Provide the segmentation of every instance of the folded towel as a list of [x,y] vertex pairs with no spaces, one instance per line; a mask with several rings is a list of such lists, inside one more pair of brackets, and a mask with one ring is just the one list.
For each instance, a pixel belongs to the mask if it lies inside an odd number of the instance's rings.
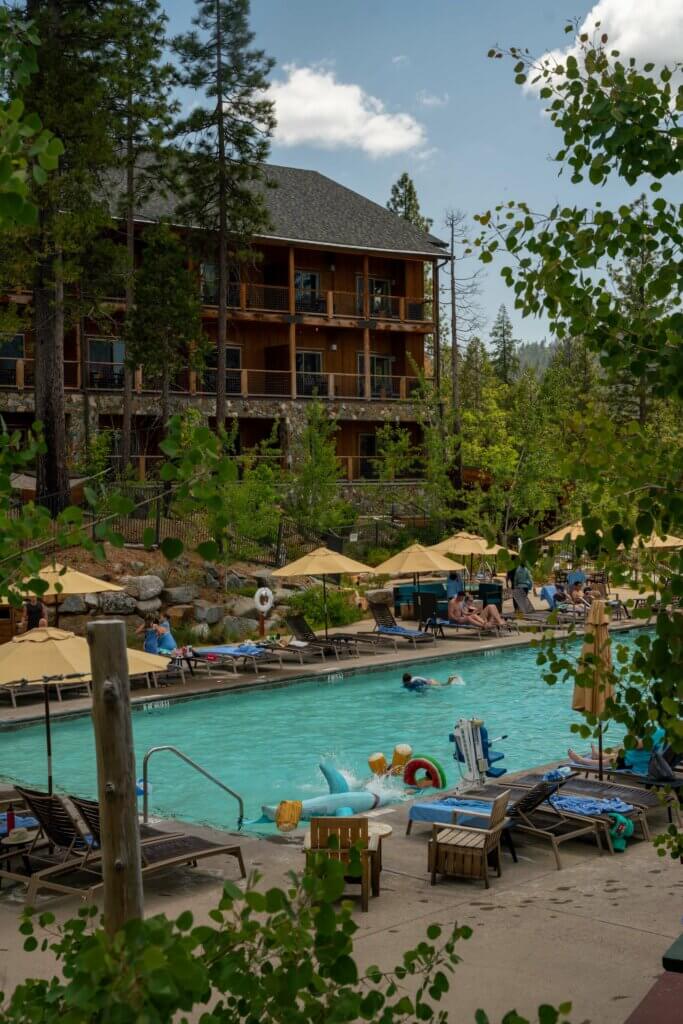
[[603,799],[558,794],[552,795],[549,799],[550,803],[558,810],[585,816],[599,816],[610,812],[627,813],[633,810],[633,806],[617,798]]
[[572,769],[568,766],[563,766],[546,772],[542,777],[543,781],[559,781],[569,777],[572,773]]

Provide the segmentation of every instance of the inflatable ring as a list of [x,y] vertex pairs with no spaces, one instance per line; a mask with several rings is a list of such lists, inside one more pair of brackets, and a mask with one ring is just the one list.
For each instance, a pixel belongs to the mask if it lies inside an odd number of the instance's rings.
[[254,600],[257,611],[265,615],[272,609],[274,602],[274,596],[272,591],[267,587],[261,587],[256,592],[254,596]]
[[424,770],[432,788],[441,789],[446,787],[447,782],[445,772],[437,760],[431,757],[419,756],[415,756],[410,759],[405,766],[403,773],[403,780],[406,785],[411,786],[419,786],[420,783],[417,778],[417,773]]

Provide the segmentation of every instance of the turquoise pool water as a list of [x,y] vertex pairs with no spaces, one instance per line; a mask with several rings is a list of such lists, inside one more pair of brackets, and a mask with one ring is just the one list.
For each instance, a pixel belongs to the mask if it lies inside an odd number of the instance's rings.
[[[452,672],[458,672],[465,683],[417,694],[403,690],[400,681],[402,667],[273,689],[229,694],[185,701],[148,713],[137,711],[132,718],[139,776],[145,751],[158,744],[173,744],[244,796],[246,817],[259,817],[261,804],[315,796],[327,790],[317,765],[321,756],[334,756],[340,766],[360,777],[368,776],[367,757],[380,749],[389,757],[396,742],[409,742],[416,753],[431,754],[442,762],[451,783],[459,777],[448,735],[458,717],[483,716],[493,738],[506,732],[508,738],[496,746],[507,754],[503,764],[512,771],[563,756],[572,741],[570,725],[580,717],[571,711],[570,684],[544,684],[534,650],[523,648],[425,662],[423,673],[445,681]],[[235,827],[236,803],[169,753],[159,753],[152,759],[150,805],[155,812],[191,821]],[[53,722],[53,759],[55,784],[58,791],[96,797],[95,753],[90,717]],[[46,774],[44,730],[41,724],[0,732],[0,777],[44,789]],[[636,634],[627,634],[618,641],[632,647]]]

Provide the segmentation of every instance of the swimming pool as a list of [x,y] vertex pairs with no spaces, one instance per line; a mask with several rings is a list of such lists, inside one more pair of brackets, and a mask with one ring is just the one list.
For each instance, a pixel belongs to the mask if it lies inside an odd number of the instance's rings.
[[[495,746],[506,753],[503,765],[512,771],[564,756],[572,740],[570,725],[581,717],[571,711],[570,684],[550,686],[543,682],[534,649],[522,648],[446,657],[423,663],[422,672],[443,681],[456,671],[465,683],[416,694],[401,687],[402,666],[298,683],[292,686],[239,692],[183,701],[133,716],[135,750],[139,776],[145,751],[158,744],[174,744],[244,797],[246,818],[259,816],[261,804],[287,799],[305,799],[327,791],[317,764],[322,756],[334,756],[340,766],[360,777],[368,776],[367,759],[372,752],[382,749],[389,758],[396,742],[409,742],[415,752],[439,758],[451,784],[459,778],[448,735],[458,717],[482,716],[493,738],[505,733],[509,738]],[[235,827],[236,803],[169,753],[159,753],[150,762],[150,807],[157,813],[195,822]],[[93,733],[90,716],[53,721],[53,769],[57,790],[94,798],[97,790]],[[0,732],[0,777],[44,789],[46,775],[44,726],[37,724]],[[637,636],[621,634],[617,641],[631,648]]]

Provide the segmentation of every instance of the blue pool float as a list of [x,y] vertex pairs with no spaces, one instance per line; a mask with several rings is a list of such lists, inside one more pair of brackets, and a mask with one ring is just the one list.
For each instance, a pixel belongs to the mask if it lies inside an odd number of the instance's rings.
[[[390,796],[380,795],[361,789],[352,789],[343,775],[330,760],[323,760],[319,766],[328,784],[329,792],[325,794],[302,801],[301,820],[308,820],[312,817],[323,816],[344,816],[366,812],[390,802]],[[278,804],[262,805],[262,817],[256,821],[246,822],[247,825],[259,824],[275,821]]]

